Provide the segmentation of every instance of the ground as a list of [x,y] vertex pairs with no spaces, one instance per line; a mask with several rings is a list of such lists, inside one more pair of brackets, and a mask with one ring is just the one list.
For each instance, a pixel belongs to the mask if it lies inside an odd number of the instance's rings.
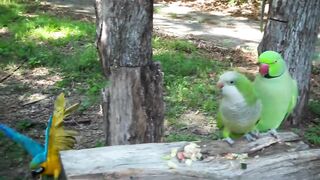
[[[208,139],[216,138],[215,130],[214,111],[217,105],[214,101],[218,99],[214,84],[218,74],[231,66],[241,68],[245,72],[252,75],[256,72],[257,68],[255,64],[256,56],[256,48],[262,36],[260,31],[256,12],[238,14],[239,8],[230,8],[222,6],[218,9],[204,11],[203,6],[187,3],[181,3],[161,3],[155,4],[154,25],[154,59],[162,62],[165,74],[166,98],[167,107],[165,141]],[[96,75],[83,81],[72,79],[73,75],[63,70],[63,65],[58,68],[38,61],[39,57],[46,59],[48,55],[35,53],[35,58],[26,57],[27,61],[23,61],[23,56],[19,56],[20,61],[0,67],[0,122],[9,125],[30,136],[42,142],[47,119],[52,111],[54,99],[61,91],[65,92],[70,104],[77,102],[82,102],[81,109],[66,120],[66,127],[80,131],[77,141],[76,149],[97,147],[104,145],[102,113],[98,100],[90,97],[99,97],[99,86],[96,81],[102,81],[101,75]],[[26,16],[31,18],[36,15],[38,11],[59,18],[68,17],[72,20],[84,22],[92,25],[94,21],[94,9],[91,1],[57,0],[48,0],[28,9]],[[0,142],[0,161],[0,179],[26,179],[30,178],[28,168],[29,157],[12,142],[2,138]],[[94,31],[90,26],[83,36],[80,30],[78,39],[71,43],[71,39],[66,39],[58,49],[59,53],[76,63],[78,59],[86,59],[77,53],[78,48],[82,54],[94,50]],[[318,61],[314,61],[313,73],[311,84],[311,97],[316,102],[320,100],[320,82]],[[2,26],[0,30],[0,40],[7,41],[18,35],[10,32],[10,27]],[[178,52],[191,59],[182,64],[166,62],[167,57],[181,58]],[[55,52],[55,47],[50,47],[56,41],[40,41],[38,48],[47,48]],[[319,123],[319,117],[314,113],[308,111],[307,121],[313,123]],[[6,52],[0,43],[0,58],[16,58],[16,56]],[[76,68],[86,72],[86,66],[92,66],[95,71],[99,71],[96,66],[85,61]],[[310,109],[319,109],[319,104],[313,103]],[[96,55],[87,54],[88,58],[97,59]],[[211,61],[201,60],[194,64],[200,58],[205,58]],[[87,24],[76,24],[81,28]],[[175,72],[174,66],[179,68],[179,72]],[[169,49],[163,48],[163,44],[168,45]],[[170,52],[170,47],[174,47],[175,51]],[[57,58],[62,58],[53,56],[52,63]],[[92,33],[89,39],[83,38]],[[87,78],[74,74],[78,78]],[[186,39],[178,42],[177,38]],[[78,33],[71,31],[71,35]],[[195,65],[199,65],[199,71]],[[193,89],[196,93],[190,93]],[[43,23],[39,19],[38,23]],[[73,60],[72,56],[77,56]]]

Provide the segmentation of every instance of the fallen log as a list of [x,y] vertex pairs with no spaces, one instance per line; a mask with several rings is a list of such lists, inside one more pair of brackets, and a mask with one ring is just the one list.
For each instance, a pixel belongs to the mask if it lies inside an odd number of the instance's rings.
[[[155,143],[132,145],[113,146],[89,149],[73,150],[61,152],[61,157],[65,179],[75,179],[79,180],[86,179],[149,179],[156,180],[164,179],[168,180],[175,179],[271,179],[320,179],[320,149],[308,149],[308,146],[302,142],[296,134],[289,132],[279,133],[280,140],[273,141],[267,136],[261,138],[254,142],[249,143],[243,140],[239,140],[233,147],[226,146],[226,142],[221,141],[203,142],[198,142],[201,151],[205,156],[203,160],[199,161],[194,161],[190,166],[185,163],[181,163],[174,157],[169,160],[163,157],[170,155],[171,151],[176,148],[181,149],[189,142],[161,143]],[[255,155],[242,159],[229,159],[224,156],[227,153],[252,153]],[[273,151],[273,147],[279,144],[288,144],[285,146],[281,146]],[[267,154],[262,153],[265,148],[270,148]],[[168,166],[172,162],[175,166]],[[227,147],[225,151],[220,149]]]
[[[292,132],[282,132],[280,133],[279,134],[279,139],[277,139],[269,135],[264,135],[255,141],[249,142],[248,142],[243,138],[237,141],[235,141],[235,144],[231,146],[221,140],[205,142],[202,142],[198,143],[201,147],[201,152],[206,155],[213,156],[225,153],[245,153],[252,154],[270,146],[277,143],[281,144],[287,142],[292,142],[297,141],[301,139],[298,135]],[[301,150],[309,147],[305,144],[301,146]]]

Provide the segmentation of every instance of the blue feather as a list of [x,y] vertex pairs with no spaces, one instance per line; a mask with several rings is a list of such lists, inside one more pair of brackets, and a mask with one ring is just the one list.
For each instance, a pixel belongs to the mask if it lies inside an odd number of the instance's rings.
[[51,115],[49,119],[45,134],[45,149],[44,147],[45,151],[45,155],[47,158],[48,150],[49,140],[51,125],[52,127],[52,120],[53,116]]
[[8,137],[17,143],[23,146],[26,151],[33,157],[34,157],[40,153],[44,153],[44,149],[43,145],[40,144],[34,140],[24,135],[19,133],[11,128],[3,124],[0,124],[0,131],[1,131]]

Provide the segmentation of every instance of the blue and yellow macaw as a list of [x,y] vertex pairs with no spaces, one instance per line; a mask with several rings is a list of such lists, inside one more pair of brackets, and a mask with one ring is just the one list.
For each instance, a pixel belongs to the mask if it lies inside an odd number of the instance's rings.
[[78,108],[79,104],[75,104],[65,110],[65,100],[64,95],[62,92],[57,98],[54,104],[54,111],[53,115],[49,119],[48,124],[45,133],[45,146],[28,137],[24,135],[19,133],[11,128],[3,124],[0,124],[0,131],[4,132],[4,134],[14,141],[22,145],[26,150],[33,158],[30,163],[30,167],[32,171],[32,175],[51,176],[55,179],[59,178],[61,171],[61,165],[59,157],[59,151],[71,149],[73,148],[76,141],[75,138],[77,132],[70,130],[65,130],[63,126],[63,119]]

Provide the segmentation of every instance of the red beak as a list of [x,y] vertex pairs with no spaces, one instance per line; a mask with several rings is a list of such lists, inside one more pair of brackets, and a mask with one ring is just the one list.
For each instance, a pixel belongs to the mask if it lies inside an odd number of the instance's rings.
[[224,84],[220,82],[218,82],[217,85],[218,88],[221,89],[224,87]]
[[269,65],[265,64],[261,64],[259,69],[259,73],[263,76],[267,75],[269,71]]

